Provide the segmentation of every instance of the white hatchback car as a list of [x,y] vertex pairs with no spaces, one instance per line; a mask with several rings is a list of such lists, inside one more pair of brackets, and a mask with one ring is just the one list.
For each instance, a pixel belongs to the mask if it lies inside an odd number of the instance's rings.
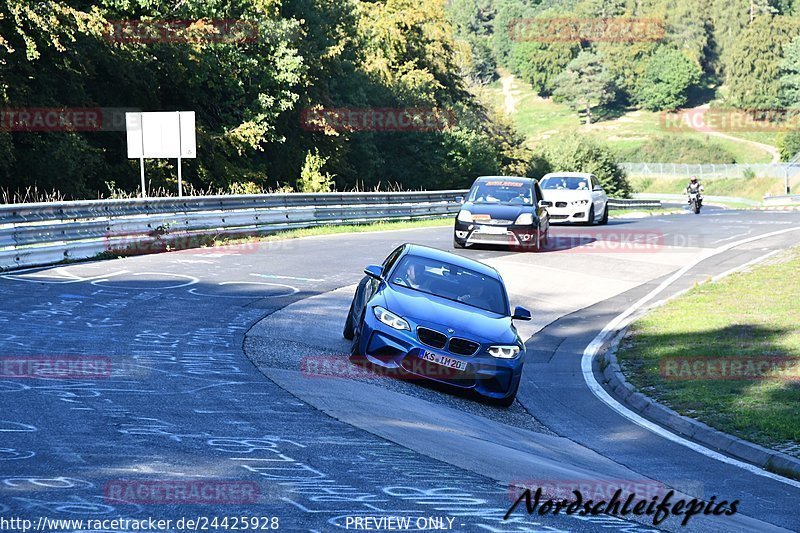
[[544,203],[547,209],[551,223],[564,222],[577,222],[590,225],[596,222],[600,224],[606,224],[608,220],[608,198],[599,181],[595,176],[589,173],[565,172],[547,173],[540,181]]

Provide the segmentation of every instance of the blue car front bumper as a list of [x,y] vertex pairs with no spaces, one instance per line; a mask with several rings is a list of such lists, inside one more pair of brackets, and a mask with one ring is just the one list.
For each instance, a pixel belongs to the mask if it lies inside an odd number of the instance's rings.
[[[521,375],[524,359],[524,351],[514,359],[502,359],[493,357],[486,352],[488,345],[482,344],[474,356],[466,356],[455,354],[445,349],[437,349],[420,342],[416,332],[416,324],[409,322],[413,331],[394,329],[382,323],[375,317],[370,307],[366,312],[364,321],[357,345],[351,360],[356,363],[368,363],[397,375],[407,378],[419,378],[443,383],[461,389],[469,390],[483,397],[495,400],[502,400],[515,394]],[[424,360],[421,356],[426,352],[442,356],[466,364],[463,370],[448,367]]]

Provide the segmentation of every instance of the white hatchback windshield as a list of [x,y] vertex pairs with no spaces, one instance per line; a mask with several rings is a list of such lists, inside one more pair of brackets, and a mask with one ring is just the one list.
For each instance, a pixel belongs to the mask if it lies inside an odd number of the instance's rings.
[[590,190],[589,179],[581,177],[550,177],[543,180],[540,185],[542,189],[547,190],[567,189],[568,190]]

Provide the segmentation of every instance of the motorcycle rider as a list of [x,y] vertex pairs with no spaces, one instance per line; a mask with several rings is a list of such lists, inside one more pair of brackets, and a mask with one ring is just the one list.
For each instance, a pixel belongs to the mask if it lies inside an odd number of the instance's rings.
[[[690,181],[686,189],[686,193],[688,194],[697,193],[698,205],[702,205],[702,192],[705,188],[699,182],[696,176],[692,175]],[[691,198],[687,201],[691,204]]]

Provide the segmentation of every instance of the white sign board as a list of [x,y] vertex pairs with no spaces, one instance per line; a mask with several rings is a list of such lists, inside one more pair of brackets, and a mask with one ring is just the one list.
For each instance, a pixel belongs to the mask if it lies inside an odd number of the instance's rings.
[[160,112],[126,113],[126,123],[128,158],[196,158],[195,112],[191,111],[181,111],[179,112]]

